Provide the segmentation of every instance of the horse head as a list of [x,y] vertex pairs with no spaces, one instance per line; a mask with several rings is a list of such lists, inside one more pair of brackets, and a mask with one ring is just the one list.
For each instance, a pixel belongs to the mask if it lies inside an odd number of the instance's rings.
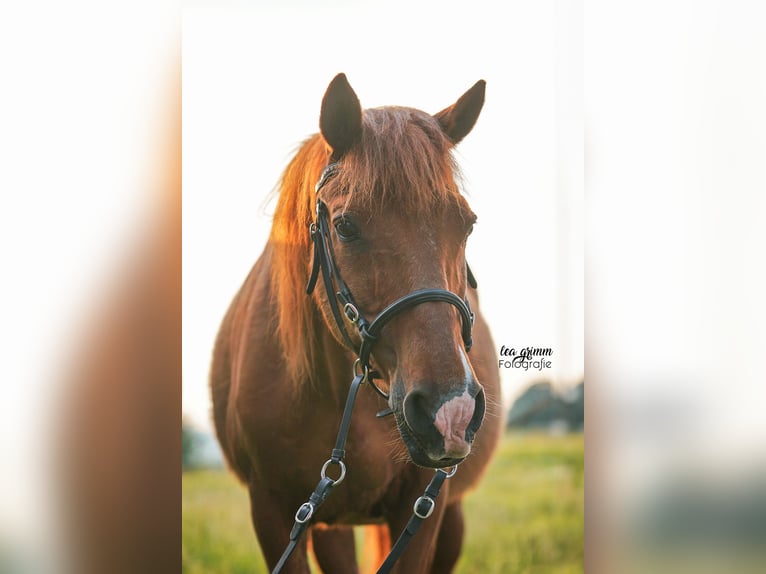
[[[432,298],[398,309],[368,341],[371,351],[369,363],[388,387],[389,403],[402,439],[413,462],[423,467],[444,468],[458,463],[470,454],[473,438],[481,425],[485,410],[484,392],[467,357],[471,331],[460,303],[467,299],[469,286],[465,247],[477,217],[458,189],[459,173],[451,151],[471,130],[483,106],[485,83],[480,80],[451,106],[433,115],[412,108],[392,107],[362,110],[358,98],[342,73],[330,83],[321,105],[320,130],[333,171],[315,197],[325,219],[332,270],[353,295],[354,310],[373,323],[392,302],[429,289],[448,296]],[[343,313],[340,323],[327,289],[317,289],[312,292],[326,324],[339,343],[360,348],[366,333],[349,328],[349,314]]]

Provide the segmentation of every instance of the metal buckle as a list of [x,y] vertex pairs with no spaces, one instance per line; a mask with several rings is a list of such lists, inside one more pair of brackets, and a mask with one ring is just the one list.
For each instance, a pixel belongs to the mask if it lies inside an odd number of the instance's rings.
[[457,471],[458,467],[458,465],[457,464],[452,467],[452,470],[448,473],[443,469],[442,469],[437,470],[446,474],[445,479],[448,479],[455,475]]
[[[333,486],[340,484],[344,479],[346,475],[346,466],[342,460],[338,460],[328,459],[324,464],[321,470],[321,479],[329,479],[333,481]],[[340,469],[340,476],[336,479],[327,476],[326,473],[327,469],[330,464],[335,464],[339,465]]]
[[[295,520],[297,523],[304,524],[310,520],[314,512],[315,508],[313,503],[309,502],[305,502],[300,506],[295,515]],[[305,511],[305,516],[301,516],[301,511]]]
[[[356,359],[353,366],[353,373],[354,377],[358,376],[362,376],[362,383],[370,381],[369,374],[369,366],[361,364],[361,359]],[[360,371],[358,370],[361,365],[362,370]]]
[[351,303],[346,303],[343,308],[346,316],[352,324],[356,324],[360,317],[360,313],[358,309]]
[[[435,507],[435,501],[430,497],[426,495],[423,495],[416,500],[413,507],[413,511],[416,516],[422,519],[426,519],[432,514]],[[419,505],[422,503],[428,503],[428,508],[423,514],[419,510]]]

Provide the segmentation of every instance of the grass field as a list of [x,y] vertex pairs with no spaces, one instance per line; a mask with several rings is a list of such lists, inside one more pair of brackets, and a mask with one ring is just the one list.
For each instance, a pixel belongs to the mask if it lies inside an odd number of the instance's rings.
[[[467,531],[463,552],[456,571],[461,574],[571,574],[583,572],[583,434],[556,437],[540,434],[513,434],[505,435],[498,453],[480,488],[465,499]],[[226,471],[196,471],[183,474],[183,572],[189,574],[259,574],[268,572],[259,552],[249,517],[249,506],[246,490]]]

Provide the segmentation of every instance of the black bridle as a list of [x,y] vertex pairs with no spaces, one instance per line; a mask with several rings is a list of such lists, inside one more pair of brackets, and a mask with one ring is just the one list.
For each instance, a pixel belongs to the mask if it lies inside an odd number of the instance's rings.
[[[388,401],[389,395],[378,387],[374,382],[377,373],[371,370],[369,361],[372,349],[385,325],[397,315],[417,305],[428,302],[443,302],[451,304],[458,310],[461,320],[461,334],[466,351],[470,351],[472,344],[472,329],[474,317],[467,300],[447,290],[435,288],[416,290],[395,300],[382,310],[371,323],[362,314],[340,272],[335,260],[334,250],[330,235],[329,210],[319,194],[324,186],[340,169],[338,162],[328,165],[323,171],[316,185],[316,221],[310,225],[310,234],[314,247],[312,269],[306,291],[310,295],[315,288],[320,272],[322,277],[332,313],[346,345],[357,354],[360,368],[365,373],[369,374],[369,381],[374,389]],[[348,332],[343,316],[356,327],[361,340],[358,351]],[[470,268],[466,265],[468,283],[475,289],[476,283]]]
[[[345,456],[345,444],[350,429],[351,417],[359,387],[368,381],[375,391],[389,401],[389,394],[380,389],[373,381],[379,374],[371,369],[369,361],[373,347],[385,325],[395,316],[422,303],[431,302],[444,302],[456,307],[461,318],[461,334],[467,353],[472,345],[472,329],[474,318],[467,300],[447,290],[434,288],[416,290],[390,303],[370,322],[363,316],[337,266],[330,234],[329,210],[318,194],[323,187],[339,170],[339,164],[335,162],[328,165],[323,171],[316,186],[316,219],[309,228],[314,247],[312,268],[306,292],[311,295],[321,273],[332,313],[345,343],[358,357],[354,365],[354,377],[349,390],[335,445],[330,458],[324,463],[320,473],[321,478],[309,500],[298,507],[288,545],[271,574],[278,574],[295,549],[319,506],[326,500],[333,488],[343,481],[346,475]],[[438,468],[422,495],[414,503],[413,514],[376,574],[384,574],[389,572],[425,519],[433,512],[436,499],[445,480],[454,475],[457,470],[456,464],[450,472]],[[361,341],[358,351],[346,328],[344,317],[357,328]],[[466,265],[467,283],[476,289],[476,282],[470,268]],[[332,464],[339,468],[338,478],[328,477],[327,470]],[[379,416],[393,413],[390,409],[380,412]]]

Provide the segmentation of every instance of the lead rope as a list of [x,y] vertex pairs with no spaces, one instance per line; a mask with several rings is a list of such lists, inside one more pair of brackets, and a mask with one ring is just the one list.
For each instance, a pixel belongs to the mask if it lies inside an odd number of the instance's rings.
[[[324,464],[320,473],[321,478],[309,500],[300,506],[295,515],[295,521],[289,537],[289,542],[271,574],[279,574],[299,543],[302,536],[309,526],[316,511],[331,493],[333,488],[342,482],[346,476],[345,455],[345,445],[350,428],[351,418],[359,388],[369,378],[369,371],[365,366],[362,373],[356,373],[360,360],[354,364],[355,375],[350,387],[335,445],[330,457]],[[454,475],[457,470],[457,464],[449,474],[441,469],[436,470],[435,475],[425,490],[424,494],[416,500],[413,509],[413,515],[378,571],[378,574],[384,574],[389,572],[419,528],[422,522],[432,514],[437,496],[444,481]],[[326,475],[328,467],[333,464],[340,468],[340,475],[334,479]]]

